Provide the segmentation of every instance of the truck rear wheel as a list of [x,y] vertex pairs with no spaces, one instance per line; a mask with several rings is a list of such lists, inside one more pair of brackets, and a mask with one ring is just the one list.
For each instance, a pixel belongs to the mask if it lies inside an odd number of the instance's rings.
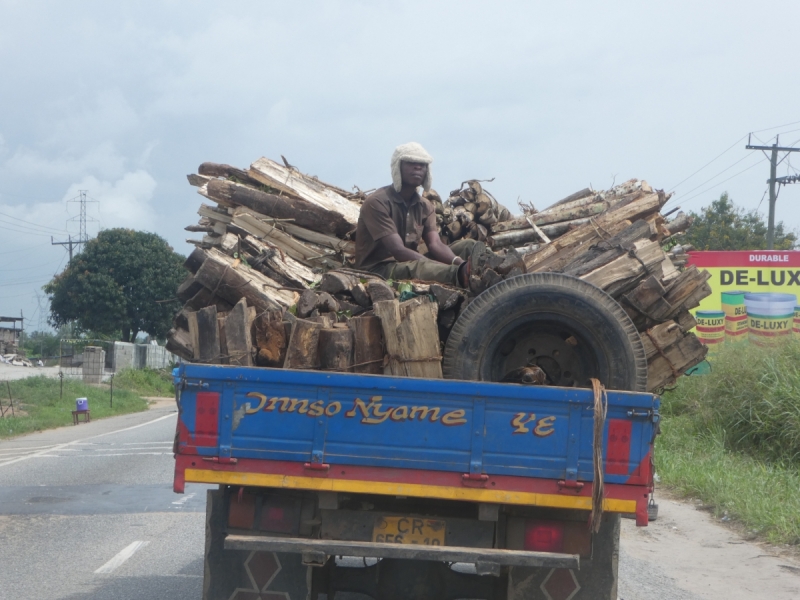
[[501,381],[517,369],[528,366],[540,367],[546,375],[546,384],[570,387],[590,387],[589,378],[597,378],[610,390],[647,391],[647,361],[643,345],[634,324],[619,304],[599,288],[574,277],[556,273],[536,273],[523,275],[500,282],[475,298],[461,314],[452,329],[444,351],[443,370],[445,378],[469,380]]

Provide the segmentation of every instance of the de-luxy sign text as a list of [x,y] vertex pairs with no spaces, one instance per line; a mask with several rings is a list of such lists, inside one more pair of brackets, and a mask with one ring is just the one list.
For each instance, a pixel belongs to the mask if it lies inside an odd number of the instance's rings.
[[793,331],[800,337],[800,311],[798,299],[800,292],[800,251],[691,251],[688,265],[707,270],[712,275],[708,282],[713,292],[701,302],[694,314],[698,321],[697,333],[701,341],[710,345],[744,339],[764,343],[791,336]]

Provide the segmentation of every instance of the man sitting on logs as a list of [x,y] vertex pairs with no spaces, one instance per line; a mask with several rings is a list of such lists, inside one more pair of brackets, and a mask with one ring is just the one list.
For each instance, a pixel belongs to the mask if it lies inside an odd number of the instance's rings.
[[[356,267],[376,273],[387,279],[411,279],[436,282],[468,288],[477,294],[510,274],[524,273],[524,264],[517,253],[502,257],[493,254],[483,242],[464,238],[448,246],[441,241],[434,208],[430,202],[417,192],[420,186],[426,191],[430,191],[432,179],[430,168],[433,159],[420,144],[412,142],[396,147],[391,160],[392,185],[378,189],[365,200],[361,208],[356,234]],[[420,242],[424,242],[428,252],[424,255],[417,251]]]

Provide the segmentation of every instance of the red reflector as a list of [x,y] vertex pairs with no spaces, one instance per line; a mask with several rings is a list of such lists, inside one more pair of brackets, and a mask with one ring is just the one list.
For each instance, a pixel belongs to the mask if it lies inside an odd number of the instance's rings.
[[219,402],[220,394],[212,392],[199,392],[196,396],[195,423],[195,446],[218,446],[219,419]]
[[610,419],[608,423],[608,438],[606,450],[606,458],[605,473],[615,475],[627,475],[629,470],[631,439],[632,422],[619,419]]
[[284,498],[273,496],[266,496],[263,501],[260,525],[259,529],[265,531],[283,533],[296,533],[298,529],[300,512],[299,500],[294,498]]
[[564,545],[564,526],[562,522],[554,521],[540,521],[528,520],[525,524],[524,550],[548,552],[562,552]]

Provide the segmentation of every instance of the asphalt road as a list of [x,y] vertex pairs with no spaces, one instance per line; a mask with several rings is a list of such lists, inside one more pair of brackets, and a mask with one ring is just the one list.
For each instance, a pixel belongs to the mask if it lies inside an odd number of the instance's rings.
[[205,486],[189,485],[184,496],[173,494],[171,487],[173,463],[171,444],[175,429],[176,410],[169,405],[149,411],[26,436],[0,444],[0,599],[138,600],[153,599],[196,600],[201,598],[203,565]]
[[[200,600],[202,592],[205,492],[208,487],[189,483],[184,496],[172,493],[172,442],[177,412],[169,402],[147,412],[106,419],[0,442],[0,600]],[[800,597],[800,565],[769,549],[746,542],[691,505],[662,499],[660,519],[647,528],[635,528],[633,521],[624,520],[620,562],[620,600],[725,600],[763,598],[781,600]]]

